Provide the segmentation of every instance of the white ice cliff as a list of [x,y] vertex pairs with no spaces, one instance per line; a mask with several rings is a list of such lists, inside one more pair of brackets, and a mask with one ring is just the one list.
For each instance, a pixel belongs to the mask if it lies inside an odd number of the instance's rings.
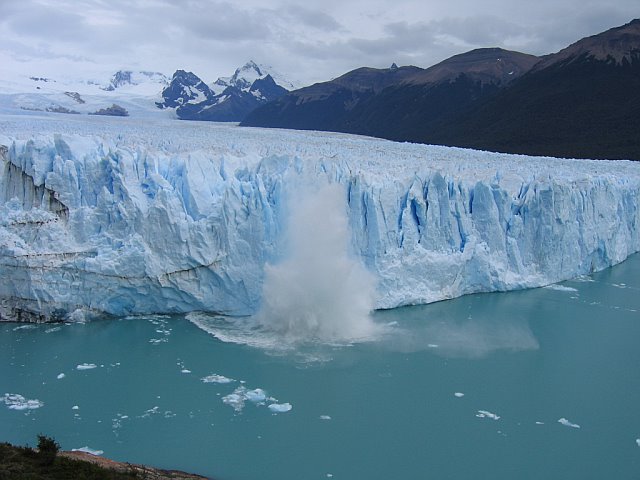
[[285,231],[288,214],[297,205],[288,201],[316,184],[337,183],[348,218],[353,252],[376,278],[376,308],[437,301],[470,293],[540,286],[605,268],[640,250],[640,162],[565,160],[508,155],[393,142],[338,134],[251,129],[225,125],[104,118],[74,118],[0,116],[0,198],[0,315],[5,319],[43,320],[52,317],[72,317],[88,312],[104,312],[117,315],[201,310],[232,315],[254,314],[259,309],[266,262],[273,264],[286,258]]

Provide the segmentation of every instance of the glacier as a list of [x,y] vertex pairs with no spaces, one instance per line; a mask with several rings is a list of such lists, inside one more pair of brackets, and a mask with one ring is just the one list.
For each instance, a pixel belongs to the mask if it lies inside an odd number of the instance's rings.
[[115,118],[72,118],[51,114],[39,116],[0,115],[0,318],[7,320],[45,321],[55,319],[80,319],[97,314],[126,315],[201,311],[233,316],[254,315],[261,306],[265,267],[287,258],[285,229],[289,212],[298,205],[290,200],[319,184],[335,184],[348,220],[351,252],[375,278],[375,308],[386,308],[432,302],[478,292],[503,291],[542,286],[610,267],[640,249],[640,162],[573,160],[500,154],[445,147],[410,144],[342,134],[242,128],[233,125],[153,119]]

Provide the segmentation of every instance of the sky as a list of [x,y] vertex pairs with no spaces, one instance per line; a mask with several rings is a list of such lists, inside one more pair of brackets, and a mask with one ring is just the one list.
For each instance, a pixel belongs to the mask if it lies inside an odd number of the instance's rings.
[[171,76],[176,69],[190,70],[209,84],[220,76],[230,76],[235,69],[249,60],[268,65],[301,85],[328,80],[361,66],[384,68],[392,64],[428,67],[453,55],[481,47],[499,47],[539,55],[553,53],[585,36],[593,35],[640,17],[639,0],[535,0],[308,0],[301,2],[282,0],[17,0],[0,0],[0,74],[4,76],[10,73],[39,76],[73,76],[87,78],[115,72],[120,69],[158,71]]

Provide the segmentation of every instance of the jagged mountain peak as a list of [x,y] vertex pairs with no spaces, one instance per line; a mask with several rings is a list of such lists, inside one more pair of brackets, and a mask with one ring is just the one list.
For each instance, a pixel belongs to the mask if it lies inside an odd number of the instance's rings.
[[181,82],[182,84],[189,85],[195,85],[202,81],[199,77],[192,72],[179,69],[174,73],[172,78],[172,82],[177,81]]
[[258,106],[276,98],[286,93],[287,89],[278,84],[270,73],[253,61],[250,61],[235,71],[233,76],[227,78],[221,77],[209,87],[193,73],[182,70],[176,71],[170,85],[162,91],[163,101],[156,104],[160,108],[176,108],[176,115],[182,119],[222,121],[241,121],[247,114]]
[[211,100],[214,96],[213,92],[209,88],[198,76],[191,72],[183,70],[177,70],[174,74],[169,84],[162,92],[163,102],[156,103],[159,108],[176,108],[191,103],[200,103]]
[[221,93],[226,88],[230,86],[246,91],[250,90],[252,84],[257,80],[265,78],[267,76],[271,76],[275,83],[287,90],[293,90],[300,87],[297,83],[290,80],[285,76],[276,71],[273,67],[264,64],[260,64],[250,59],[247,63],[236,69],[231,77],[220,77],[209,87],[217,94]]
[[265,75],[260,68],[252,59],[241,67],[237,68],[229,81],[229,84],[238,88],[245,89],[250,88],[254,81],[264,77]]

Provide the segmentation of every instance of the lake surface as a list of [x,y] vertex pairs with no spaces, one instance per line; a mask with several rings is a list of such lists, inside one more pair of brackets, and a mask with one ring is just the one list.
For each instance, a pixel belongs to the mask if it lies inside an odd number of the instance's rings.
[[483,478],[500,479],[640,479],[640,254],[613,268],[549,288],[515,292],[474,295],[431,305],[376,312],[373,320],[385,330],[377,340],[349,345],[304,345],[289,349],[245,319],[233,325],[224,319],[202,315],[114,319],[67,325],[0,324],[0,407],[0,440],[35,445],[38,432],[52,436],[66,449],[89,447],[117,460],[185,470],[221,479],[389,479],[422,478],[455,479]]

